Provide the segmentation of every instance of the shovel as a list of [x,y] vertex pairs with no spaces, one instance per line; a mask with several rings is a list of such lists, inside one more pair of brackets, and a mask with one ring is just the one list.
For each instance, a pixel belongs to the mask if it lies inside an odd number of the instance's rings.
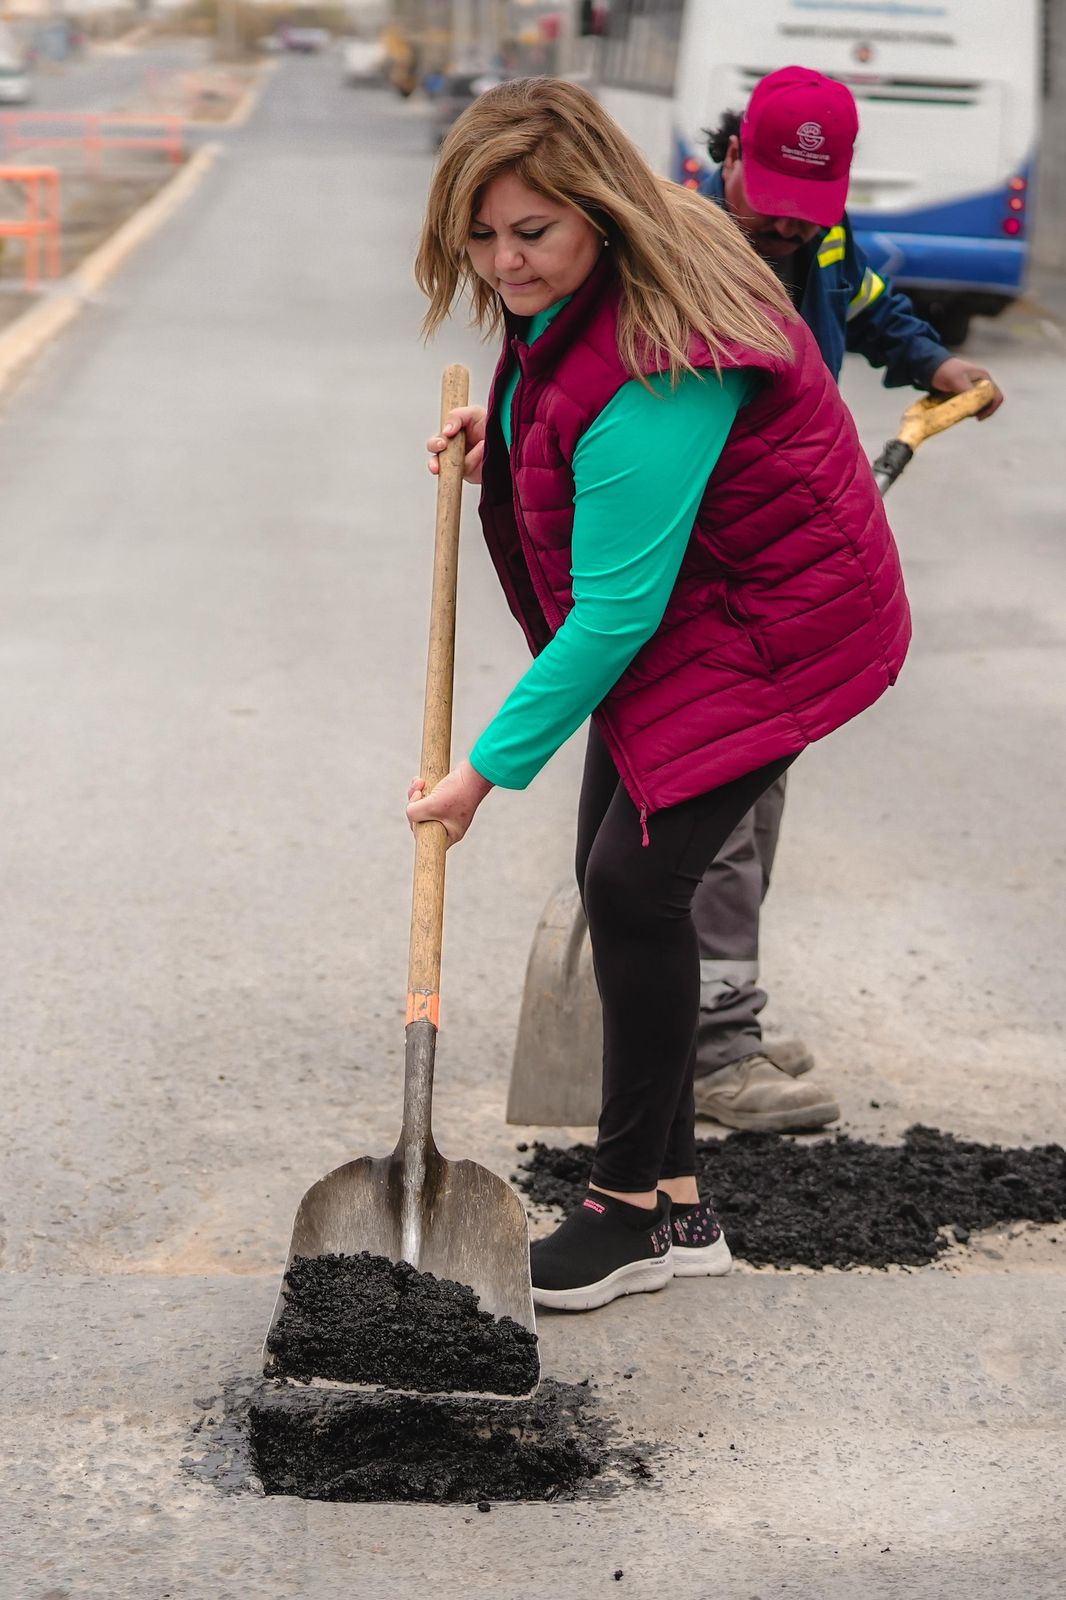
[[[517,1195],[502,1178],[470,1160],[448,1161],[439,1154],[431,1130],[431,1105],[438,1023],[447,834],[443,824],[433,821],[417,825],[410,943],[403,1112],[399,1140],[391,1156],[357,1158],[333,1170],[307,1190],[296,1212],[286,1269],[296,1257],[367,1252],[473,1288],[482,1310],[535,1331],[526,1216]],[[460,431],[440,456],[428,662],[420,771],[429,794],[450,768],[457,564],[465,444]],[[441,417],[469,400],[469,372],[455,364],[444,370]],[[286,1301],[283,1280],[269,1328],[274,1328]],[[264,1369],[271,1373],[271,1359],[264,1349]]]
[[896,436],[886,443],[881,454],[873,463],[874,478],[883,496],[891,487],[921,444],[930,437],[981,411],[995,398],[995,387],[989,379],[982,379],[966,392],[945,397],[924,396],[908,407],[902,415]]
[[[569,882],[556,888],[537,924],[528,964],[509,1088],[506,1117],[509,1124],[578,1127],[597,1124],[601,1110],[602,1021],[586,921],[577,888]],[[872,465],[876,483],[883,496],[925,440],[984,409],[994,398],[995,388],[989,380],[981,380],[965,393],[942,398],[923,396],[904,411],[896,434]]]

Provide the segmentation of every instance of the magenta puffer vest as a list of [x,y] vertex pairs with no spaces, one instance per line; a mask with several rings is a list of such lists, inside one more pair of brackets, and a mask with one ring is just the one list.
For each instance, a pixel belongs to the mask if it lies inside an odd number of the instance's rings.
[[[738,415],[703,497],[688,548],[662,623],[594,714],[629,794],[644,816],[695,797],[823,737],[868,707],[894,682],[906,654],[911,625],[898,556],[871,471],[844,403],[805,324],[781,319],[793,350],[792,360],[731,347],[726,363],[762,371],[768,380]],[[617,355],[618,286],[612,267],[604,260],[532,347],[521,343],[511,326],[491,392],[480,511],[486,541],[509,604],[536,654],[559,627],[573,605],[570,571],[574,484],[571,468],[577,441],[630,375]],[[512,353],[521,367],[512,413],[512,449],[508,457],[495,407]],[[696,367],[713,366],[710,353],[698,339],[689,353]]]

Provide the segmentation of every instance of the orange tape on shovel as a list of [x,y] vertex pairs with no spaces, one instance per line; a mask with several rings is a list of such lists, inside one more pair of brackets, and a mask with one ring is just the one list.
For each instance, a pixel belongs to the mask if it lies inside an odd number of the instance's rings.
[[438,1031],[440,1024],[440,999],[439,992],[419,991],[409,991],[406,1015],[406,1025],[421,1021],[428,1020]]

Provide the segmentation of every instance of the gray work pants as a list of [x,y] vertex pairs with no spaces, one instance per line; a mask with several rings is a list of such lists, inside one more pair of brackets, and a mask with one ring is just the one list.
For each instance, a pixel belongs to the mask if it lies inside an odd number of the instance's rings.
[[696,1076],[704,1076],[761,1050],[762,1034],[759,1017],[768,997],[758,985],[759,928],[761,904],[768,890],[785,798],[786,775],[781,775],[760,798],[735,829],[705,875],[693,901],[693,916],[698,935],[701,961],[701,1003],[697,1051]]

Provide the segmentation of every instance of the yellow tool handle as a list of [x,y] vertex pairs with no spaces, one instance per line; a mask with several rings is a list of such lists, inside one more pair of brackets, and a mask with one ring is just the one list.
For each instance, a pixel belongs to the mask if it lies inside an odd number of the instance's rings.
[[[429,642],[420,775],[425,781],[427,796],[450,769],[457,581],[461,503],[466,446],[462,429],[438,456],[439,467]],[[415,828],[415,861],[410,942],[407,1023],[427,1019],[438,1026],[447,833],[441,822],[425,822]],[[450,411],[468,405],[470,376],[465,366],[450,365],[442,375],[441,428]]]
[[897,437],[914,450],[928,438],[983,410],[995,397],[995,385],[988,379],[981,379],[970,389],[959,394],[940,397],[928,395],[908,407],[901,419]]

